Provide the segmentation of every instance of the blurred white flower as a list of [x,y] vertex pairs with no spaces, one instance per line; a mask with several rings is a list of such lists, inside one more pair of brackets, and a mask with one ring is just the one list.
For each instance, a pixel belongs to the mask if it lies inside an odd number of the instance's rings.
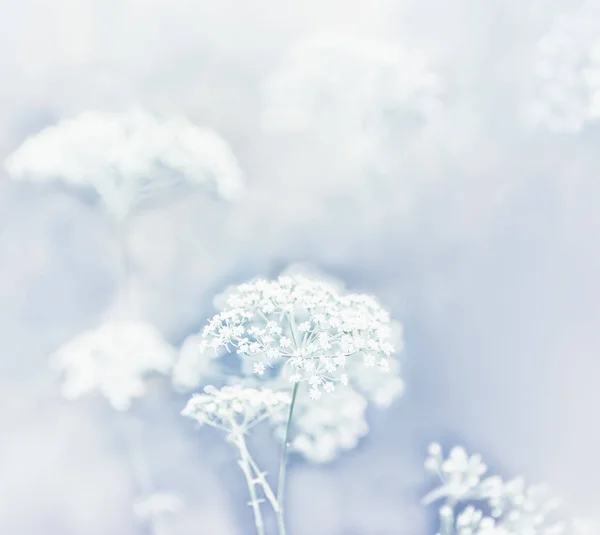
[[600,9],[598,3],[593,1],[585,1],[578,7],[569,6],[553,18],[551,28],[538,42],[534,57],[533,71],[536,78],[535,92],[532,101],[526,109],[526,118],[535,126],[542,126],[555,133],[577,133],[589,122],[600,121]]
[[447,458],[443,458],[443,453],[439,444],[434,443],[429,446],[428,451],[429,455],[425,463],[427,470],[435,474],[441,482],[440,486],[427,494],[422,500],[425,505],[444,499],[439,511],[441,535],[573,535],[580,533],[578,526],[583,525],[580,519],[569,519],[559,512],[560,503],[545,485],[526,486],[522,477],[506,481],[497,475],[481,479],[488,469],[478,454],[469,456],[462,446],[452,448]]
[[122,219],[139,203],[156,191],[184,180],[190,183],[200,183],[216,190],[221,197],[228,200],[237,199],[244,187],[244,180],[236,159],[225,141],[212,130],[198,127],[184,118],[174,118],[162,121],[143,112],[105,113],[89,111],[49,127],[26,140],[5,162],[9,175],[16,180],[46,181],[60,179],[70,184],[90,186],[95,189],[108,212],[118,219]]
[[[227,313],[232,303],[237,306],[241,298],[238,286],[215,298],[215,304],[221,311],[221,326],[215,343],[216,331],[209,331],[193,359],[187,340],[184,351],[175,367],[174,380],[177,386],[190,387],[214,378],[215,355],[224,356],[229,364],[222,374],[225,382],[239,382],[252,387],[264,386],[277,391],[290,391],[295,383],[301,382],[302,395],[297,396],[294,413],[292,448],[313,462],[328,462],[342,451],[352,449],[368,431],[365,415],[369,400],[380,406],[387,406],[404,391],[397,358],[380,358],[382,342],[370,337],[369,331],[356,331],[354,339],[348,322],[337,315],[345,294],[343,284],[296,265],[284,271],[283,301],[272,297],[264,302],[268,310],[255,303],[240,316],[247,317],[240,326]],[[380,320],[374,320],[370,311],[368,316],[386,332],[385,350],[402,349],[402,326],[390,321],[386,313],[375,307],[382,315]],[[277,435],[283,438],[286,415],[280,414],[274,417]],[[227,338],[230,349],[237,349],[237,366],[232,367],[230,354],[223,350],[221,345]],[[294,336],[288,314],[281,309],[293,303]],[[242,338],[249,335],[252,339],[236,341],[231,337],[244,330]],[[372,356],[377,365],[365,366],[365,355]],[[280,288],[279,282],[267,283],[268,288]],[[327,312],[332,300],[338,304]],[[195,335],[192,339],[197,345],[199,338]],[[301,348],[309,349],[304,356]],[[344,388],[334,388],[337,382]],[[347,328],[342,334],[337,330]],[[306,306],[305,297],[311,305]]]
[[144,377],[155,372],[166,375],[170,370],[173,362],[173,349],[163,338],[159,331],[151,325],[137,321],[109,321],[96,328],[84,332],[58,349],[52,357],[51,362],[54,368],[64,373],[63,393],[69,399],[74,399],[93,391],[98,391],[105,396],[114,408],[121,411],[128,409],[133,398],[142,397],[145,392]]
[[181,414],[195,420],[201,425],[209,425],[232,433],[245,432],[252,427],[288,407],[290,403],[290,397],[288,393],[276,392],[266,388],[257,389],[251,388],[245,388],[240,385],[224,386],[218,389],[211,385],[204,387],[204,393],[193,395],[183,410]]
[[199,384],[198,378],[202,377],[204,381],[211,381],[221,376],[217,366],[218,355],[210,355],[205,353],[205,358],[198,358],[198,348],[202,340],[201,334],[195,334],[186,338],[180,349],[178,357],[172,369],[172,377],[173,383],[177,390],[187,390],[192,389]]
[[157,492],[137,501],[134,505],[134,511],[137,516],[142,519],[151,519],[161,515],[170,514],[174,514],[180,511],[183,507],[183,503],[180,497],[174,494],[170,493]]
[[440,79],[431,69],[426,58],[417,51],[408,49],[396,42],[338,32],[331,32],[307,36],[296,42],[289,51],[281,68],[269,78],[266,87],[266,108],[263,119],[266,128],[275,131],[292,131],[314,128],[321,130],[326,125],[333,125],[341,134],[355,136],[358,142],[356,148],[362,145],[368,150],[370,143],[376,139],[387,120],[397,121],[406,118],[412,121],[426,122],[438,115],[442,106],[440,101],[441,87]]
[[[297,401],[296,412],[293,423],[295,432],[292,444],[292,448],[313,462],[323,463],[333,460],[341,451],[350,450],[356,447],[360,438],[366,435],[369,429],[366,420],[367,399],[352,388],[339,388],[334,392],[322,397],[318,403],[308,403],[301,399]],[[279,435],[283,436],[284,421],[281,417],[279,421]]]

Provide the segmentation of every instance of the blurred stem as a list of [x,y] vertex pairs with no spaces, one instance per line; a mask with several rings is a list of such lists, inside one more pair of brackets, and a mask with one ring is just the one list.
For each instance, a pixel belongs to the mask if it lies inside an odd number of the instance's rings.
[[[129,451],[130,463],[134,471],[134,477],[138,487],[138,490],[144,498],[150,496],[153,492],[152,478],[149,470],[143,442],[141,435],[141,423],[130,417],[122,413],[122,422],[125,429],[125,435],[127,446]],[[153,512],[148,521],[152,535],[161,535],[164,533],[160,521]]]
[[276,511],[279,531],[279,535],[285,535],[286,531],[285,527],[284,508],[285,480],[287,463],[288,447],[292,418],[299,385],[299,383],[295,383],[293,389],[291,401],[288,413],[281,458],[279,469],[279,473],[277,493],[277,499],[278,507]]
[[119,243],[120,263],[121,271],[120,269],[119,291],[125,305],[127,314],[132,314],[131,291],[131,260],[128,248],[128,239],[129,229],[128,220],[125,218],[118,222],[117,227],[117,238]]
[[[134,472],[134,476],[139,492],[143,498],[149,497],[154,491],[154,487],[148,461],[146,457],[144,444],[141,431],[142,423],[129,416],[123,418],[126,439],[130,457],[130,463]],[[117,299],[122,299],[118,307],[124,305],[126,318],[131,320],[132,314],[131,291],[131,263],[128,248],[128,218],[122,218],[117,225],[117,238],[119,243],[120,263],[120,278]],[[155,513],[151,513],[148,522],[152,535],[160,535],[165,534],[160,520]],[[124,311],[118,310],[119,316]]]

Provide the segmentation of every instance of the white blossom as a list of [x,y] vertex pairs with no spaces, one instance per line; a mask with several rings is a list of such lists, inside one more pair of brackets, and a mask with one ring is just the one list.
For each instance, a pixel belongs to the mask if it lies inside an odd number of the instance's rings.
[[123,218],[136,206],[155,191],[184,180],[190,183],[200,183],[215,189],[222,198],[232,200],[239,196],[244,186],[243,177],[235,157],[223,139],[211,130],[198,127],[182,117],[161,120],[140,111],[125,113],[102,113],[89,111],[46,128],[25,141],[6,161],[6,168],[10,176],[17,180],[43,181],[59,179],[69,184],[94,188],[108,211],[117,219]]
[[[312,462],[323,463],[331,461],[342,451],[350,450],[356,447],[360,439],[366,435],[369,429],[366,418],[367,401],[365,397],[351,388],[338,388],[333,392],[322,395],[317,403],[310,399],[304,401],[301,397],[297,402],[293,424],[294,428],[294,437],[291,444],[293,449]],[[279,415],[274,422],[279,424],[277,433],[282,436],[285,422],[284,415]]]
[[[398,358],[376,357],[378,365],[366,368],[360,353],[354,354],[339,352],[331,359],[324,358],[321,366],[315,364],[319,359],[303,359],[302,352],[294,354],[294,343],[288,331],[290,326],[284,313],[281,324],[270,322],[269,329],[281,326],[281,332],[275,336],[272,344],[281,354],[275,359],[270,359],[265,352],[260,351],[261,345],[248,338],[238,344],[239,371],[241,377],[231,376],[231,359],[223,373],[225,381],[236,382],[241,379],[244,385],[258,388],[264,386],[275,390],[290,391],[295,383],[302,382],[295,406],[293,422],[292,448],[313,462],[328,462],[342,451],[352,449],[367,432],[366,411],[369,400],[382,408],[388,406],[403,392],[404,386],[400,373],[400,364]],[[213,347],[210,336],[204,343],[204,353],[196,352],[198,372],[193,375],[192,354],[185,352],[186,367],[177,377],[176,384],[188,388],[203,381],[212,380],[212,366],[221,355],[232,356],[217,342]],[[321,332],[328,335],[327,343],[336,342],[335,329],[341,327],[342,321],[337,315],[323,315],[320,310],[302,311],[307,317],[296,318],[300,311],[296,310],[294,318],[296,323],[296,338],[317,339]],[[312,280],[325,281],[325,287],[338,296],[345,295],[344,286],[338,281],[298,266],[292,266],[284,272],[284,276],[301,275]],[[390,320],[386,351],[391,354],[403,347],[401,326]],[[247,310],[246,314],[250,317],[245,328],[253,337],[268,325],[258,310]],[[214,299],[215,304],[222,313],[226,311],[231,298],[238,294],[236,287]],[[277,435],[283,438],[286,417],[280,415],[275,421]],[[269,372],[259,376],[254,373],[254,363],[262,363]],[[352,336],[343,338],[344,349],[351,349]],[[389,371],[379,364],[383,358],[388,362]],[[318,391],[308,387],[309,381],[319,387]],[[195,336],[191,338],[197,347],[199,338]],[[320,398],[314,401],[311,396]],[[336,380],[330,380],[331,374]]]
[[440,444],[434,443],[427,448],[429,454],[425,463],[426,469],[439,479],[440,485],[423,497],[423,503],[430,504],[439,500],[444,500],[439,510],[440,524],[440,534],[445,535],[574,535],[578,533],[578,520],[566,518],[559,510],[560,503],[545,485],[526,486],[524,479],[520,477],[507,481],[498,476],[483,477],[488,469],[478,454],[468,455],[463,447],[455,447],[450,450],[448,457],[444,458]]
[[290,394],[283,392],[275,392],[266,388],[257,389],[244,387],[240,385],[224,386],[219,388],[209,385],[204,388],[203,393],[193,395],[183,410],[182,415],[192,418],[200,425],[208,425],[225,430],[230,433],[238,431],[244,432],[260,422],[287,408],[290,402]]
[[58,349],[51,359],[52,365],[58,370],[64,373],[63,392],[68,399],[74,399],[93,391],[100,391],[116,410],[127,410],[133,398],[142,397],[145,392],[144,378],[151,373],[167,374],[171,370],[174,354],[172,347],[165,341],[159,331],[150,324],[137,321],[107,321],[96,328],[85,331]]
[[600,9],[596,1],[584,1],[578,7],[570,6],[553,16],[549,31],[537,42],[532,68],[535,78],[535,87],[531,101],[525,111],[527,120],[536,126],[542,126],[556,133],[576,133],[582,130],[587,123],[600,121]]
[[377,140],[390,117],[397,123],[399,119],[407,115],[415,116],[424,123],[438,116],[442,107],[440,97],[442,90],[440,78],[432,70],[426,57],[421,53],[396,42],[378,38],[354,35],[348,32],[335,31],[306,36],[294,43],[288,52],[281,67],[267,80],[266,91],[267,107],[263,118],[265,127],[275,131],[295,131],[313,128],[320,131],[326,125],[335,125],[341,135],[355,137],[355,150],[368,149]]
[[[372,296],[357,294],[340,294],[334,286],[320,280],[300,275],[286,276],[270,281],[259,279],[240,285],[228,295],[225,307],[209,321],[202,334],[207,346],[213,350],[236,351],[242,360],[252,365],[252,372],[262,376],[266,366],[285,368],[285,374],[298,376],[317,389],[326,382],[339,382],[350,360],[379,366],[382,370],[389,369],[387,358],[396,351],[390,340],[391,331],[389,315]],[[303,333],[299,329],[300,323],[308,327]]]
[[[216,379],[219,375],[219,371],[216,364],[217,359],[215,353],[207,350],[207,344],[203,340],[201,335],[192,335],[185,340],[180,349],[179,356],[174,365],[172,371],[172,379],[175,386],[179,389],[189,389],[197,386],[197,377],[201,376],[208,380]],[[198,358],[199,353],[203,358]]]

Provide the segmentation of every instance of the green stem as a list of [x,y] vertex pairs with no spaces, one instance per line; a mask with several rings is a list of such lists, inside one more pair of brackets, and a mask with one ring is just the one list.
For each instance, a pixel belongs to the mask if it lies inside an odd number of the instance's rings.
[[295,383],[293,390],[285,431],[284,441],[279,469],[279,473],[277,493],[277,501],[278,505],[277,516],[279,531],[279,535],[285,535],[286,531],[285,529],[284,506],[285,481],[287,461],[288,447],[289,438],[293,413],[299,385],[299,383]]

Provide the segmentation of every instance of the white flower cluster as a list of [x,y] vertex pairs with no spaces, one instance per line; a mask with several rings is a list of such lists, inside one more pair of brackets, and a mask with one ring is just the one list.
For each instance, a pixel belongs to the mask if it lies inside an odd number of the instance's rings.
[[154,372],[168,374],[173,364],[174,351],[157,329],[147,323],[136,321],[109,321],[92,330],[85,331],[58,349],[52,357],[53,366],[64,373],[65,379],[62,389],[65,396],[69,399],[75,399],[94,390],[100,391],[116,410],[127,410],[133,398],[140,397],[145,393],[144,377]]
[[479,454],[470,455],[461,447],[455,447],[450,450],[448,457],[444,458],[441,447],[436,443],[429,445],[429,455],[425,463],[426,469],[437,476],[441,482],[440,486],[427,494],[423,499],[423,503],[429,504],[442,499],[446,501],[439,510],[441,527],[439,534],[444,535],[573,535],[580,532],[575,521],[566,521],[559,513],[559,501],[552,495],[547,487],[542,485],[526,486],[523,478],[516,478],[506,482],[499,476],[482,477],[487,473],[487,468]]
[[289,393],[277,392],[265,388],[261,389],[245,388],[240,385],[226,386],[219,388],[210,385],[205,387],[203,393],[193,395],[183,410],[181,414],[195,420],[201,425],[209,425],[230,432],[245,431],[288,407],[290,403]]
[[321,129],[327,121],[338,126],[342,132],[367,135],[376,133],[368,129],[379,129],[386,115],[393,114],[396,121],[402,113],[413,113],[426,120],[436,116],[442,107],[440,79],[432,70],[422,54],[391,41],[339,32],[330,32],[306,36],[293,45],[282,68],[268,80],[266,90],[267,106],[264,118],[265,125],[270,129],[276,130],[293,131],[315,126]]
[[536,96],[527,114],[535,125],[543,125],[551,131],[559,133],[575,133],[580,131],[587,122],[600,120],[600,9],[595,1],[588,1],[571,11],[567,11],[555,17],[551,30],[538,42],[533,67],[537,79]]
[[[352,388],[338,389],[330,395],[324,397],[317,403],[301,399],[296,402],[295,413],[293,424],[294,436],[291,447],[306,458],[317,463],[324,463],[333,460],[340,450],[350,450],[356,447],[359,440],[367,434],[369,430],[366,420],[367,399]],[[285,421],[282,414],[276,421],[278,424],[277,433],[283,440]]]
[[260,376],[272,369],[283,366],[287,368],[287,378],[290,383],[308,382],[310,386],[309,396],[314,400],[320,399],[323,391],[329,393],[334,391],[338,382],[347,385],[349,380],[345,369],[349,360],[359,358],[366,368],[378,366],[383,371],[389,370],[389,357],[396,351],[391,341],[390,318],[373,297],[356,294],[340,295],[333,286],[322,281],[299,275],[279,277],[276,281],[257,280],[239,286],[229,296],[223,311],[213,317],[203,332],[203,340],[200,345],[201,352],[235,349],[241,358],[251,360],[254,373]]
[[[313,387],[305,381],[295,402],[291,448],[312,462],[322,463],[330,461],[342,451],[352,449],[367,432],[366,411],[369,401],[380,407],[388,407],[404,390],[404,384],[400,374],[400,363],[396,357],[388,360],[389,372],[378,366],[365,367],[363,358],[347,358],[343,372],[347,376],[348,384],[345,388],[338,388],[315,403],[306,393],[306,387],[309,394]],[[173,380],[177,388],[188,389],[215,381],[238,383],[255,388],[267,387],[277,391],[290,391],[293,385],[289,380],[296,372],[291,366],[277,366],[272,361],[261,376],[254,373],[255,366],[269,361],[263,353],[237,355],[234,360],[227,351],[215,352],[206,350],[200,355],[197,348],[203,339],[201,335],[192,335],[185,342],[173,371]],[[344,284],[308,266],[293,265],[288,268],[281,274],[294,277],[300,276],[320,281],[335,293],[341,295],[345,293]],[[403,345],[401,324],[392,321],[390,342],[399,352]],[[227,310],[229,297],[238,292],[238,288],[234,287],[215,298],[215,307],[222,311]],[[279,414],[274,417],[276,435],[283,439],[286,421],[285,415]],[[264,325],[264,319],[256,312],[252,319],[260,319],[258,325]],[[281,325],[288,323],[285,316]]]
[[192,183],[201,183],[215,188],[222,198],[232,200],[239,196],[244,186],[243,176],[235,157],[223,139],[211,130],[200,128],[183,118],[161,121],[143,112],[117,113],[87,112],[49,127],[25,141],[6,161],[6,168],[12,179],[42,181],[60,179],[70,184],[92,186],[97,192],[107,210],[117,219],[123,218],[140,202],[159,188],[172,185],[184,179]]

